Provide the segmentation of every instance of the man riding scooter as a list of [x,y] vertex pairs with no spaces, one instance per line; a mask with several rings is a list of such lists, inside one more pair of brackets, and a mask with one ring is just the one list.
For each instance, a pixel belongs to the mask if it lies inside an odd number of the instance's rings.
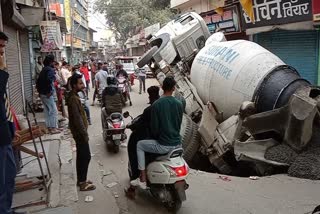
[[163,96],[154,103],[151,108],[151,113],[150,128],[153,139],[146,140],[142,140],[138,142],[137,147],[138,167],[140,171],[140,177],[130,182],[132,186],[140,186],[142,190],[147,188],[147,181],[145,157],[145,152],[160,154],[166,154],[179,147],[181,147],[180,130],[183,114],[183,106],[181,102],[172,96],[175,89],[176,82],[173,77],[166,77],[163,82],[162,88],[164,92]]
[[129,77],[127,72],[123,69],[123,65],[117,65],[116,67],[117,71],[116,76],[117,78],[122,75],[123,76],[127,79],[129,78],[127,77]]
[[119,92],[117,84],[117,79],[110,75],[107,79],[108,86],[103,90],[102,95],[102,100],[101,119],[103,131],[103,138],[107,146],[108,150],[112,150],[114,153],[118,153],[120,144],[126,139],[125,129],[126,127],[123,118],[122,113],[122,109],[124,105],[124,100],[121,92]]
[[107,84],[108,86],[103,90],[102,95],[102,103],[103,113],[108,116],[109,115],[116,112],[122,113],[122,109],[125,104],[124,99],[121,92],[119,92],[117,84],[117,80],[116,78],[112,76],[108,76],[107,79]]
[[[138,141],[145,139],[147,139],[151,137],[150,129],[151,111],[152,104],[157,100],[159,99],[159,87],[155,86],[150,86],[147,90],[149,97],[149,104],[151,105],[144,109],[143,113],[135,123],[127,127],[133,130],[130,136],[128,144],[128,152],[130,172],[130,180],[134,180],[138,178],[140,173],[138,168],[137,155],[137,145]],[[126,196],[133,199],[135,196],[135,187],[131,185],[130,186],[130,187],[125,190]]]

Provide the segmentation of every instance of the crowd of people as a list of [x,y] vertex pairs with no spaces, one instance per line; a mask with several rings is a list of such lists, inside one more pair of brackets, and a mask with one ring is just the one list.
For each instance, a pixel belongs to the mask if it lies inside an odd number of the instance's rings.
[[[42,57],[38,57],[34,74],[36,87],[44,107],[45,121],[50,134],[57,134],[64,130],[59,128],[58,111],[62,111],[62,116],[69,119],[69,128],[74,138],[77,150],[76,166],[77,176],[77,184],[81,191],[95,190],[95,186],[87,177],[88,169],[91,157],[89,142],[88,127],[91,123],[88,93],[90,89],[94,89],[92,105],[95,105],[95,98],[101,93],[101,104],[108,116],[113,112],[121,112],[124,104],[123,98],[117,87],[117,76],[124,76],[130,83],[128,73],[119,65],[116,73],[108,71],[107,64],[91,60],[80,65],[71,66],[64,60],[57,62],[53,55],[47,55],[42,62]],[[127,189],[128,197],[136,186],[140,186],[142,189],[146,189],[145,152],[164,154],[181,145],[179,132],[183,113],[183,104],[172,96],[176,83],[173,77],[167,77],[163,82],[163,94],[160,98],[158,86],[151,86],[147,91],[149,95],[150,106],[145,109],[139,122],[139,130],[135,136],[130,137],[128,144],[128,154],[132,170],[136,173],[131,179],[130,188]],[[0,145],[0,213],[19,213],[11,210],[12,199],[14,187],[14,181],[16,173],[14,156],[12,150],[12,143],[19,138],[15,134],[13,122],[6,91],[6,86],[9,76],[5,69],[3,58],[4,48],[8,39],[4,33],[0,32],[0,134],[2,138]],[[139,70],[137,75],[140,81],[140,88],[139,93],[146,92],[145,82],[146,76],[145,71]],[[63,110],[66,104],[68,111]]]

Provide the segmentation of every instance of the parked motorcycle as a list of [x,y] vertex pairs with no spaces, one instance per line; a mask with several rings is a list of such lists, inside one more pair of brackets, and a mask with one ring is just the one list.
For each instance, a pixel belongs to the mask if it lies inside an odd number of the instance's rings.
[[132,106],[132,104],[130,94],[129,84],[127,80],[124,76],[120,76],[117,78],[118,82],[118,88],[119,90],[122,94],[125,99],[125,102],[129,101],[130,106]]
[[[186,182],[185,178],[186,179],[189,173],[189,167],[185,161],[182,156],[183,152],[183,148],[177,148],[167,154],[163,155],[156,154],[146,153],[146,161],[147,185],[152,195],[159,201],[161,201],[168,210],[174,212],[178,211],[181,208],[182,202],[186,200],[186,195],[185,190],[187,190],[189,186]],[[135,124],[138,123],[140,116],[133,119],[128,112],[126,112],[122,115],[126,118],[131,117],[132,121],[126,126],[134,132],[136,127]],[[131,171],[129,163],[128,168],[129,175],[131,178]]]
[[113,153],[118,153],[120,145],[127,139],[127,137],[125,133],[126,126],[124,122],[124,119],[121,113],[112,113],[109,117],[107,114],[104,107],[103,107],[101,111],[101,118],[103,130],[103,138],[106,143],[108,150],[115,152]]

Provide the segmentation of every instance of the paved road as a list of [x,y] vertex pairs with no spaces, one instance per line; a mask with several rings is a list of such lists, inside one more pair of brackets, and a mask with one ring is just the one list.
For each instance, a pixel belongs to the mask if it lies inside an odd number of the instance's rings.
[[[188,214],[240,214],[244,213],[265,214],[296,214],[310,213],[314,207],[320,203],[320,182],[291,178],[284,175],[280,175],[262,178],[255,181],[245,178],[230,177],[231,181],[224,181],[220,179],[218,174],[211,174],[197,171],[193,171],[187,180],[191,187],[187,192],[187,201],[183,204],[179,213]],[[92,161],[90,167],[89,178],[94,181],[98,189],[92,192],[79,192],[79,200],[74,207],[74,212],[81,214],[116,214],[120,213],[141,214],[161,214],[168,212],[146,192],[140,192],[136,200],[132,201],[126,199],[123,190],[128,184],[127,161],[127,155],[126,148],[121,148],[119,154],[114,154],[107,152],[101,133],[100,108],[98,105],[91,108],[93,125],[89,127],[91,150],[93,154]],[[147,94],[138,95],[138,85],[133,87],[132,98],[134,106],[125,108],[134,116],[139,115],[147,105],[148,99]],[[84,203],[84,197],[91,194],[94,198],[94,201],[90,203]],[[147,85],[157,84],[156,80],[148,80]],[[117,181],[117,185],[110,188],[107,185]]]

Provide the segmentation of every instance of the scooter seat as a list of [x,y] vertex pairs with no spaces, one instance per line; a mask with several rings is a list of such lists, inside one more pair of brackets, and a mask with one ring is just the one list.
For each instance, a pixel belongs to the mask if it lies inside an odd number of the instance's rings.
[[182,156],[183,152],[183,149],[181,148],[177,148],[168,153],[167,154],[156,157],[156,160],[159,161],[169,160],[169,159],[178,157]]
[[112,113],[110,116],[110,118],[112,121],[117,120],[122,120],[123,118],[121,113]]

